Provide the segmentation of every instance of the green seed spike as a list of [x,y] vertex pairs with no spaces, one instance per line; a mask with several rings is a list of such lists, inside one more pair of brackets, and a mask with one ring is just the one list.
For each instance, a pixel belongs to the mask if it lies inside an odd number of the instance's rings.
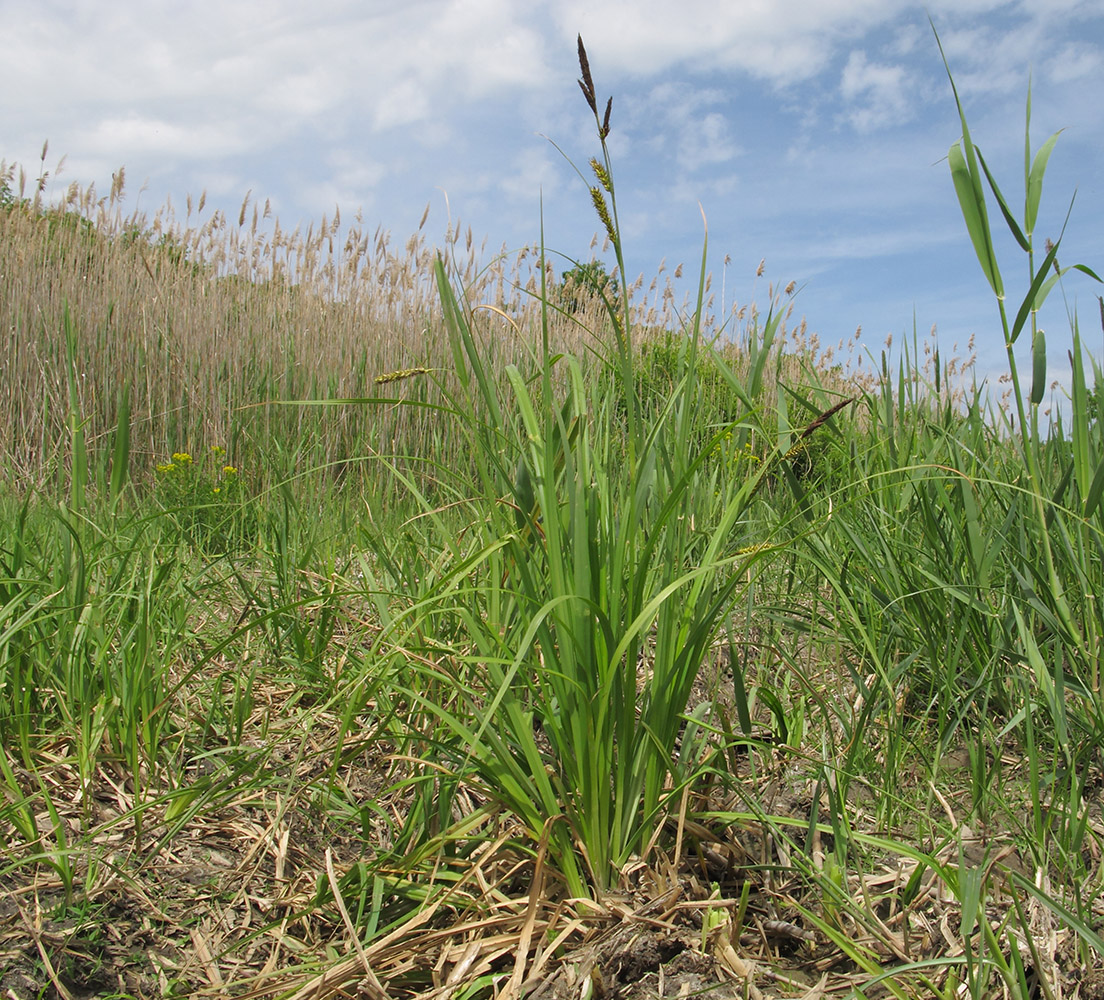
[[407,379],[413,377],[430,373],[432,369],[424,367],[414,367],[414,368],[398,370],[382,374],[376,377],[374,381],[376,385],[381,385]]
[[617,243],[616,231],[602,192],[601,188],[596,186],[591,188],[591,194],[593,203],[598,216],[604,227],[611,241]]
[[612,184],[608,172],[603,164],[595,158],[593,156],[590,161],[590,165],[597,179],[606,192],[612,193]]

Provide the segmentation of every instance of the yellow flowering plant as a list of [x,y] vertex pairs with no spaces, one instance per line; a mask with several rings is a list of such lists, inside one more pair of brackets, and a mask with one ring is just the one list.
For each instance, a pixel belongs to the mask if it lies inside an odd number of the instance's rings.
[[241,546],[255,518],[238,468],[228,462],[226,449],[214,444],[197,462],[189,451],[175,451],[169,461],[155,465],[155,494],[161,506],[183,536],[204,552],[221,554]]

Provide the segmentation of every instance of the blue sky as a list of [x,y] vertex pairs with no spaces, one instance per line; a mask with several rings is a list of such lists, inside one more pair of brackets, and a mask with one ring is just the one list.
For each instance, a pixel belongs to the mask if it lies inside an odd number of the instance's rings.
[[[926,6],[892,0],[754,0],[658,2],[654,0],[407,0],[403,3],[269,0],[66,2],[0,2],[0,157],[36,175],[43,140],[49,140],[48,169],[67,156],[52,193],[74,181],[108,191],[113,170],[126,166],[129,203],[154,211],[169,195],[179,207],[189,193],[235,216],[246,192],[270,201],[285,229],[340,211],[391,230],[400,247],[431,204],[426,233],[443,237],[450,212],[492,248],[521,246],[538,238],[542,194],[547,244],[563,253],[587,259],[596,225],[584,186],[549,138],[583,168],[598,145],[577,81],[576,34],[584,36],[600,100],[614,96],[611,145],[630,277],[685,263],[688,279],[702,257],[702,206],[709,224],[709,268],[727,301],[766,303],[767,281],[800,286],[795,311],[827,346],[863,330],[862,342],[877,355],[887,336],[937,327],[943,351],[977,336],[979,374],[995,377],[1005,369],[995,307],[965,234],[944,158],[960,131],[949,86],[928,21],[930,14],[940,31],[974,134],[1013,206],[1022,206],[1024,102],[1033,80],[1033,143],[1064,129],[1050,164],[1037,237],[1057,236],[1075,188],[1078,196],[1059,260],[1104,270],[1104,10],[1099,0],[1050,0],[1046,3],[935,0]],[[1065,285],[1088,345],[1100,356],[1099,285],[1073,277]],[[1067,370],[1068,327],[1057,291],[1045,317],[1053,373]],[[1026,289],[1026,268],[1009,241],[1001,245],[1010,302]]]

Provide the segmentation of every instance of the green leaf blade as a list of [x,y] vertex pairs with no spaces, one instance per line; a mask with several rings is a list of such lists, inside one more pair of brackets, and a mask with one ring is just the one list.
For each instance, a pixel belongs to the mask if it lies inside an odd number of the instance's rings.
[[995,258],[983,199],[972,175],[960,144],[956,143],[949,148],[948,157],[952,178],[959,205],[978,260],[994,294],[1003,297],[1004,293],[1002,281]]

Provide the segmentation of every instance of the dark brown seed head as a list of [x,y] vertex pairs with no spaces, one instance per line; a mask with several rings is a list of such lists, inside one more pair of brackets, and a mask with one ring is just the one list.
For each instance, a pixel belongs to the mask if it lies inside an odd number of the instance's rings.
[[578,53],[582,77],[579,83],[587,102],[595,116],[598,115],[595,95],[595,91],[588,60],[582,38],[580,33],[578,37]]
[[610,118],[612,106],[612,95],[608,100],[600,132],[600,139],[605,139],[608,135],[610,131]]
[[[848,405],[857,401],[858,397],[851,397],[840,402],[824,412],[805,427],[798,439],[798,444],[800,444],[810,435],[825,423],[828,419]],[[797,446],[790,451],[796,453]],[[793,457],[788,453],[786,457]]]
[[591,107],[595,114],[597,114],[595,106],[595,101],[593,96],[587,89],[582,80],[578,80],[579,84],[582,91],[587,102]]

